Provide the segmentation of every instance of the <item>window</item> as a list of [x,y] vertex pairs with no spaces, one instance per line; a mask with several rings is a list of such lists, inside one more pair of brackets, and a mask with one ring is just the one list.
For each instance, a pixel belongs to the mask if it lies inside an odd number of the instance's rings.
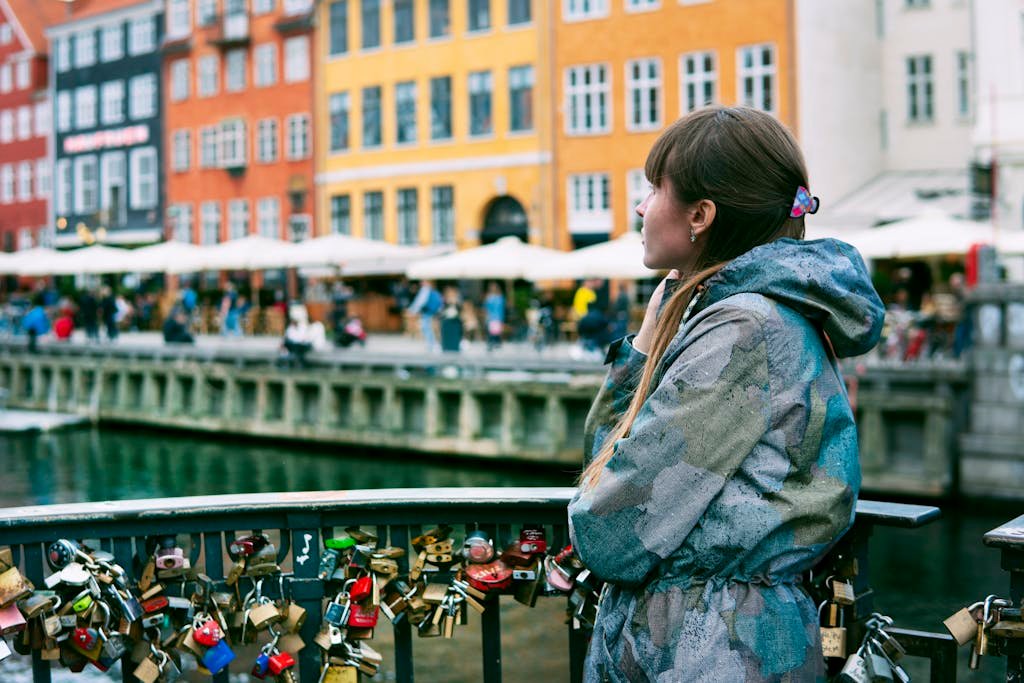
[[200,57],[198,64],[198,82],[197,93],[199,97],[211,97],[217,95],[219,88],[219,60],[216,54]]
[[656,9],[660,6],[660,0],[626,0],[625,7],[628,12],[644,11]]
[[39,199],[49,199],[51,191],[51,184],[50,165],[48,159],[43,158],[36,160],[36,197]]
[[15,193],[15,174],[14,167],[10,164],[4,164],[0,169],[0,203],[8,204],[14,201]]
[[0,65],[0,92],[5,93],[11,92],[13,88],[13,83],[12,68],[10,64]]
[[170,86],[170,98],[172,102],[178,102],[186,100],[190,94],[190,61],[187,59],[180,59],[171,63],[170,68],[171,83]]
[[382,137],[381,124],[381,90],[380,86],[363,87],[362,94],[362,144],[364,148],[380,146]]
[[627,172],[627,177],[626,181],[627,187],[626,207],[628,223],[632,230],[639,231],[643,226],[643,218],[636,213],[636,207],[645,200],[649,192],[650,188],[643,169],[634,169]]
[[254,66],[255,70],[254,83],[255,87],[264,87],[276,84],[278,79],[277,74],[277,51],[276,44],[272,43],[257,45],[254,51]]
[[248,235],[249,231],[249,201],[246,199],[233,199],[228,201],[228,219],[229,239],[237,239]]
[[10,44],[13,40],[13,30],[10,24],[4,23],[0,25],[0,45],[5,45]]
[[397,190],[397,212],[398,234],[399,243],[410,245],[419,243],[418,232],[418,206],[417,190],[413,188],[406,188]]
[[216,126],[209,126],[201,129],[200,134],[200,151],[199,166],[202,168],[213,168],[218,166],[218,135]]
[[933,88],[931,55],[907,57],[907,69],[908,121],[913,122],[930,122],[933,118]]
[[120,123],[124,118],[124,81],[119,80],[104,83],[101,88],[101,122],[106,125]]
[[335,0],[329,7],[329,54],[333,56],[348,53],[348,0]]
[[167,4],[166,23],[166,33],[168,38],[172,40],[183,38],[188,36],[191,28],[190,5],[190,0],[168,0]]
[[364,237],[369,239],[384,240],[383,212],[383,193],[379,191],[371,191],[364,193],[364,221]]
[[393,0],[394,43],[397,44],[412,42],[415,37],[414,10],[412,0]]
[[206,201],[201,204],[201,240],[202,244],[215,244],[219,242],[221,217],[220,204],[215,201]]
[[125,223],[127,216],[127,186],[126,157],[123,151],[103,153],[100,164],[100,173],[101,185],[100,194],[101,220],[107,224],[117,226]]
[[49,134],[51,126],[51,115],[48,102],[44,101],[35,104],[34,121],[34,135],[44,137]]
[[439,244],[454,244],[454,215],[453,192],[452,186],[436,186],[431,189],[431,197],[432,201],[431,210],[433,242]]
[[285,14],[290,15],[301,14],[310,10],[312,6],[312,0],[283,0],[283,9]]
[[633,131],[648,131],[661,127],[661,60],[656,58],[648,58],[628,61],[626,66],[627,82],[627,129]]
[[14,114],[12,110],[0,111],[0,142],[8,143],[14,140]]
[[467,27],[470,32],[488,30],[491,24],[490,15],[490,4],[491,0],[468,0],[468,8]]
[[905,8],[924,8],[930,6],[930,0],[905,0]]
[[429,36],[432,38],[444,37],[450,35],[450,0],[429,0]]
[[335,152],[349,149],[349,133],[350,99],[348,92],[330,94],[329,100],[330,122],[330,151]]
[[208,26],[213,24],[216,20],[217,8],[217,0],[197,0],[197,6],[196,21],[199,26]]
[[284,44],[284,79],[287,83],[306,81],[310,76],[309,42],[308,36],[298,36],[287,39]]
[[144,74],[132,78],[129,82],[129,115],[131,119],[139,119],[148,118],[156,115],[157,108],[156,104],[157,88],[155,74]]
[[240,119],[234,119],[221,122],[220,130],[219,161],[222,167],[228,168],[245,166],[247,161],[247,136],[246,123]]
[[69,36],[62,36],[54,39],[55,68],[58,73],[67,72],[71,67],[71,48]]
[[75,118],[75,127],[80,130],[95,127],[96,123],[96,87],[91,85],[77,88],[75,92],[76,113]]
[[332,196],[330,200],[330,220],[331,232],[334,234],[351,235],[351,218],[350,195],[346,194]]
[[28,140],[32,135],[32,110],[31,106],[26,105],[19,107],[17,114],[17,138],[20,140]]
[[430,82],[431,94],[431,139],[436,140],[448,139],[452,137],[452,113],[451,90],[451,77],[433,77]]
[[94,31],[90,30],[85,30],[75,34],[75,67],[80,68],[92,66],[96,61],[96,35]]
[[131,209],[147,209],[155,207],[157,203],[157,191],[158,171],[156,150],[152,147],[131,150],[130,155],[131,177]]
[[277,161],[279,156],[278,147],[278,124],[277,119],[261,119],[257,125],[257,162],[268,163]]
[[606,16],[608,13],[608,0],[563,0],[563,7],[564,19],[568,21],[581,20]]
[[245,89],[246,85],[246,49],[235,49],[227,52],[225,60],[225,90],[229,92],[237,92]]
[[601,173],[569,175],[568,219],[570,232],[606,232],[611,230],[613,224],[609,198],[609,175]]
[[19,164],[18,171],[18,199],[23,202],[32,200],[32,176],[33,164],[29,161],[24,161]]
[[770,44],[740,47],[738,51],[740,100],[743,105],[760,109],[767,112],[774,112],[774,92],[775,70],[774,46]]
[[962,118],[968,118],[971,114],[971,77],[970,79],[972,57],[969,52],[960,51],[956,53],[956,75],[957,111],[958,116]]
[[361,47],[364,49],[378,48],[381,42],[380,37],[381,33],[380,20],[380,0],[361,0]]
[[310,155],[309,129],[310,123],[308,114],[296,114],[288,117],[287,125],[288,129],[288,158],[293,160],[306,158]]
[[493,133],[493,124],[491,114],[492,79],[490,71],[470,72],[469,77],[470,119],[470,135],[487,135]]
[[274,0],[253,0],[252,5],[252,11],[254,15],[260,15],[269,13],[274,10]]
[[31,64],[26,58],[21,61],[17,62],[15,66],[16,76],[16,87],[20,89],[25,89],[29,88],[31,79]]
[[396,143],[401,144],[413,143],[417,140],[416,121],[416,91],[415,82],[409,81],[396,84],[395,89],[396,135]]
[[567,98],[566,129],[569,134],[603,133],[609,132],[611,127],[610,120],[609,104],[611,85],[607,66],[602,64],[570,67],[566,72],[566,94]]
[[173,239],[177,241],[189,243],[192,239],[192,205],[187,203],[173,204],[168,209],[168,213],[170,217],[173,228]]
[[80,215],[94,213],[97,209],[97,161],[95,155],[82,155],[74,158],[74,213]]
[[59,91],[56,96],[57,120],[57,132],[68,132],[72,127],[72,95],[71,91]]
[[172,154],[173,152],[172,165],[173,170],[179,172],[188,171],[191,165],[191,133],[188,129],[175,131],[173,137]]
[[274,197],[265,197],[258,200],[258,230],[259,234],[265,237],[276,239],[280,238],[280,203],[278,198]]
[[680,111],[689,112],[712,103],[716,101],[716,86],[717,80],[715,60],[715,53],[710,51],[685,54],[681,56],[680,71],[682,75]]
[[62,159],[57,161],[55,166],[56,172],[56,190],[54,200],[54,210],[57,216],[63,216],[70,212],[72,201],[72,171],[70,159]]
[[154,52],[156,45],[155,23],[153,17],[134,18],[130,23],[129,28],[128,53],[131,55],[139,55]]
[[530,23],[532,19],[531,0],[508,0],[507,9],[508,25],[514,25]]
[[510,131],[528,131],[533,129],[533,102],[534,70],[532,66],[521,66],[509,68]]

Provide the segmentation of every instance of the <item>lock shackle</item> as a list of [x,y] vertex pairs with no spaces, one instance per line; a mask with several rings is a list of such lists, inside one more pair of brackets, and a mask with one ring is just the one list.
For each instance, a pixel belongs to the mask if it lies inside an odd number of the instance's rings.
[[97,600],[93,602],[95,603],[97,609],[101,610],[103,612],[104,616],[102,627],[104,629],[108,629],[111,617],[111,609],[106,603],[101,600]]

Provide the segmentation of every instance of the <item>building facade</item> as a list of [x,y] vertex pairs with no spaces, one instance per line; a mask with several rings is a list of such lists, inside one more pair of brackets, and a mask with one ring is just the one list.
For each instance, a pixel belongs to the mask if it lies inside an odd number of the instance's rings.
[[252,234],[295,241],[313,235],[313,61],[312,56],[313,2],[309,0],[202,0],[166,0],[167,35],[163,47],[163,78],[167,94],[166,112],[168,223],[170,234],[177,239],[202,244],[211,244]]
[[51,46],[50,74],[53,97],[53,196],[51,206],[56,246],[73,246],[100,241],[112,244],[145,244],[159,240],[163,234],[162,119],[159,48],[162,32],[162,2],[112,1],[68,4],[68,18],[47,30]]
[[552,145],[549,66],[551,49],[548,4],[527,0],[331,0],[319,3],[315,61],[321,65],[315,90],[318,225],[321,233],[340,233],[404,244],[474,246],[508,236],[547,246],[558,242],[551,199]]
[[52,176],[47,144],[50,133],[51,104],[47,90],[47,45],[43,31],[62,14],[64,8],[54,3],[42,4],[21,0],[0,0],[0,148],[3,152],[0,156],[0,247],[5,252],[49,243],[52,236],[47,208]]

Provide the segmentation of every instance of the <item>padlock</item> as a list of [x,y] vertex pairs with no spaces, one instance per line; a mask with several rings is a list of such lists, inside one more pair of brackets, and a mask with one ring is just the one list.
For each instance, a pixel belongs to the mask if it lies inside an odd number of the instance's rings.
[[270,656],[269,661],[269,671],[276,676],[280,674],[287,669],[294,667],[296,662],[293,656],[287,652],[278,652]]
[[335,538],[328,538],[324,539],[324,544],[326,548],[341,551],[343,551],[356,546],[357,542],[354,538],[346,536],[345,537]]
[[573,585],[572,576],[568,574],[564,568],[556,562],[554,557],[549,556],[544,559],[544,567],[547,584],[551,589],[565,593],[571,592]]
[[356,666],[346,665],[328,664],[322,671],[318,683],[358,683],[359,677],[359,670]]
[[200,645],[206,647],[213,647],[224,638],[224,633],[217,621],[204,615],[198,615],[193,625],[194,629],[192,633],[193,639]]
[[891,665],[885,657],[874,651],[873,647],[868,647],[865,656],[865,665],[868,678],[873,683],[889,683],[893,681],[893,674]]
[[179,569],[184,568],[185,558],[182,549],[177,547],[172,547],[168,548],[161,548],[157,550],[154,558],[157,570]]
[[37,590],[30,595],[17,602],[18,607],[26,619],[32,619],[46,612],[55,610],[61,604],[61,599],[54,591],[46,590]]
[[337,629],[337,627],[326,623],[324,623],[321,628],[314,637],[313,642],[325,652],[330,650],[333,644],[332,642],[330,629]]
[[10,647],[7,642],[5,638],[0,638],[0,663],[10,657],[13,653]]
[[324,615],[324,621],[335,626],[341,626],[347,624],[349,611],[351,610],[351,605],[348,594],[343,590],[327,606]]
[[353,602],[359,602],[370,596],[372,589],[372,577],[368,575],[356,579],[348,589],[349,595],[349,599]]
[[846,646],[847,631],[844,625],[844,611],[837,603],[826,601],[818,607],[818,620],[821,625],[822,611],[825,606],[829,606],[828,624],[819,626],[822,646],[823,656],[829,658],[843,658],[847,657]]
[[301,635],[297,633],[286,633],[281,636],[278,645],[281,650],[290,652],[297,655],[306,645],[306,644]]
[[826,580],[826,585],[830,585],[833,593],[832,601],[841,605],[852,605],[856,602],[854,589],[851,582],[844,580],[837,580],[834,576],[829,576]]
[[358,629],[373,628],[377,624],[379,607],[365,606],[355,602],[350,610],[347,625],[351,628]]
[[24,577],[16,567],[11,567],[0,574],[0,607],[5,607],[11,605],[24,598],[29,596],[34,589],[33,584]]
[[[525,570],[520,569],[519,572],[527,572],[533,577],[521,580],[515,585],[514,594],[514,600],[529,607],[534,607],[544,582],[544,577],[539,556],[531,569]],[[513,576],[514,578],[517,570],[513,570]]]
[[846,662],[838,675],[835,679],[836,683],[871,683],[866,667],[866,662],[859,649],[847,658]]
[[280,568],[277,562],[277,552],[276,547],[272,544],[268,544],[261,549],[247,558],[245,572],[246,575],[255,577],[262,576],[279,572]]
[[[143,683],[154,683],[160,678],[161,670],[157,662],[152,657],[145,657],[133,671],[133,676]],[[167,657],[166,653],[164,656]]]
[[211,674],[217,674],[225,668],[235,659],[236,655],[227,644],[226,640],[223,639],[214,646],[208,649],[202,658],[202,664],[209,670]]
[[168,597],[160,595],[143,601],[140,604],[144,614],[151,614],[160,612],[169,606],[169,601]]
[[528,554],[543,554],[547,552],[546,534],[543,526],[537,525],[526,525],[521,528],[519,540],[521,552]]
[[268,653],[261,650],[255,660],[254,665],[251,671],[251,675],[259,679],[264,680],[269,670],[269,663],[270,657]]
[[76,627],[69,639],[70,644],[79,652],[91,660],[96,659],[100,654],[102,643],[99,636],[99,632],[95,629],[90,627]]
[[285,613],[281,629],[284,633],[295,633],[299,631],[307,618],[307,610],[293,602],[288,602],[284,610]]
[[953,615],[943,621],[944,625],[960,646],[966,645],[974,640],[977,634],[978,624],[972,613],[975,609],[982,607],[984,603],[977,603],[969,608],[967,607],[962,608]]
[[16,603],[12,603],[0,609],[0,635],[6,635],[20,632],[25,630],[26,626],[26,621]]
[[467,562],[479,564],[487,563],[493,560],[495,551],[493,543],[487,534],[480,530],[475,530],[467,534],[462,549],[462,556]]
[[250,556],[261,550],[269,544],[269,539],[266,535],[261,534],[257,535],[250,535],[237,538],[229,544],[228,552],[232,559],[236,561],[239,557]]
[[282,621],[282,616],[279,610],[269,598],[263,598],[263,601],[258,604],[249,611],[248,617],[248,621],[251,626],[257,630],[261,630],[266,628],[275,623]]
[[334,572],[337,569],[340,557],[340,551],[332,548],[326,548],[321,555],[318,572],[318,578],[322,580],[327,580]]
[[48,564],[52,570],[56,572],[62,569],[69,563],[75,560],[83,553],[81,545],[74,540],[66,539],[60,539],[50,544],[48,548],[46,558]]

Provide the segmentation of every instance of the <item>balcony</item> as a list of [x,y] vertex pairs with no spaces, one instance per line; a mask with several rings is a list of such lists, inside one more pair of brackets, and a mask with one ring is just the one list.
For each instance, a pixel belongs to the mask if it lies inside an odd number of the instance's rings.
[[311,31],[314,26],[314,12],[310,10],[306,12],[298,14],[282,16],[274,25],[275,30],[282,34],[293,34]]
[[251,40],[249,13],[241,12],[228,14],[222,15],[219,23],[220,31],[210,38],[210,43],[225,49],[228,48],[248,45]]

